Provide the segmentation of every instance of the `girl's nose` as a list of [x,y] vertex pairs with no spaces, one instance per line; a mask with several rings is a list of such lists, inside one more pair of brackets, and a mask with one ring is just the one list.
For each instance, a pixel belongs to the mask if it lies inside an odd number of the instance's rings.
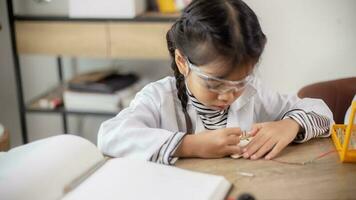
[[229,91],[218,95],[218,100],[225,102],[230,103],[235,99],[235,91],[233,90],[231,90]]

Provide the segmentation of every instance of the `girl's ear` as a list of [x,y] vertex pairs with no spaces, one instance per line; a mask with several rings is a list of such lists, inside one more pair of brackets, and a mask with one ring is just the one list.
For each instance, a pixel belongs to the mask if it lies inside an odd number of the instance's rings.
[[185,76],[186,77],[188,75],[189,71],[189,67],[187,65],[186,60],[182,53],[177,49],[175,51],[175,61],[179,70],[179,72]]

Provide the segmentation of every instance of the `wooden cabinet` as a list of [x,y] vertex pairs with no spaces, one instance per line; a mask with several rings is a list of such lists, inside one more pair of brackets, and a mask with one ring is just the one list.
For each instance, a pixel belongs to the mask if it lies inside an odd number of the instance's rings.
[[96,57],[118,58],[131,59],[165,59],[169,58],[166,42],[166,34],[172,23],[144,22],[80,22],[26,21],[16,21],[16,28],[17,47],[20,54],[33,54],[56,55],[73,56]]
[[16,23],[16,34],[18,50],[20,54],[33,54],[54,55],[77,56],[86,56],[90,57],[94,56],[105,57],[108,55],[108,51],[107,24],[95,22],[49,22],[43,21],[39,22],[33,21],[20,21]]
[[110,49],[109,56],[112,57],[129,58],[152,59],[164,59],[169,58],[169,54],[167,49],[166,40],[166,34],[172,24],[168,23],[152,23],[139,22],[135,23],[109,23],[109,43]]

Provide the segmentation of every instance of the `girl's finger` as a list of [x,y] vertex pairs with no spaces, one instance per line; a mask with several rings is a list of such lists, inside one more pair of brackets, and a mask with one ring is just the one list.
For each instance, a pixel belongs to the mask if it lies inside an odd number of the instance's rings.
[[234,135],[239,136],[243,133],[242,132],[241,128],[226,128],[224,129],[223,129],[225,134],[228,135]]
[[230,145],[226,146],[226,155],[242,154],[240,153],[242,153],[241,148],[237,145]]
[[246,148],[244,148],[244,155],[243,153],[244,158],[248,158],[260,149],[266,142],[269,138],[267,135],[260,135],[260,137],[256,137],[252,139],[252,141],[248,144]]
[[263,134],[258,134],[260,135],[257,135],[251,139],[251,141],[247,144],[249,145],[246,145],[243,149],[244,152],[248,151],[246,150],[248,149],[252,146],[254,146],[254,144],[260,140],[263,136]]
[[239,144],[240,140],[239,136],[234,135],[230,135],[228,136],[227,145],[235,145]]
[[249,131],[247,132],[247,136],[248,135],[252,137],[256,136],[258,132],[260,129],[255,127],[254,127]]
[[229,129],[227,134],[230,135],[234,135],[238,136],[242,135],[242,131],[241,128],[227,128]]
[[287,142],[278,142],[274,147],[271,152],[266,155],[265,158],[265,159],[269,160],[275,158],[281,151],[281,150],[285,148],[288,144]]
[[251,130],[247,133],[248,135],[255,136],[262,127],[264,123],[256,123],[258,124],[253,124]]
[[260,158],[273,148],[276,143],[276,141],[271,138],[256,152],[256,153],[251,156],[251,159],[256,160],[254,159],[258,159]]

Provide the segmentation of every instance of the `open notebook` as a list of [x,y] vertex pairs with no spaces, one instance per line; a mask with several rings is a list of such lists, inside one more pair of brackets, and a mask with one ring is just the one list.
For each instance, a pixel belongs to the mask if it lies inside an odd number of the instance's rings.
[[122,158],[106,159],[94,145],[85,139],[71,135],[61,135],[37,141],[14,149],[0,156],[0,199],[14,200],[21,199],[63,199],[67,200],[98,199],[123,199],[127,200],[148,199],[161,199],[180,200],[184,199],[201,200],[223,200],[232,186],[224,177],[185,170],[170,166],[166,166],[145,161],[133,160]]

